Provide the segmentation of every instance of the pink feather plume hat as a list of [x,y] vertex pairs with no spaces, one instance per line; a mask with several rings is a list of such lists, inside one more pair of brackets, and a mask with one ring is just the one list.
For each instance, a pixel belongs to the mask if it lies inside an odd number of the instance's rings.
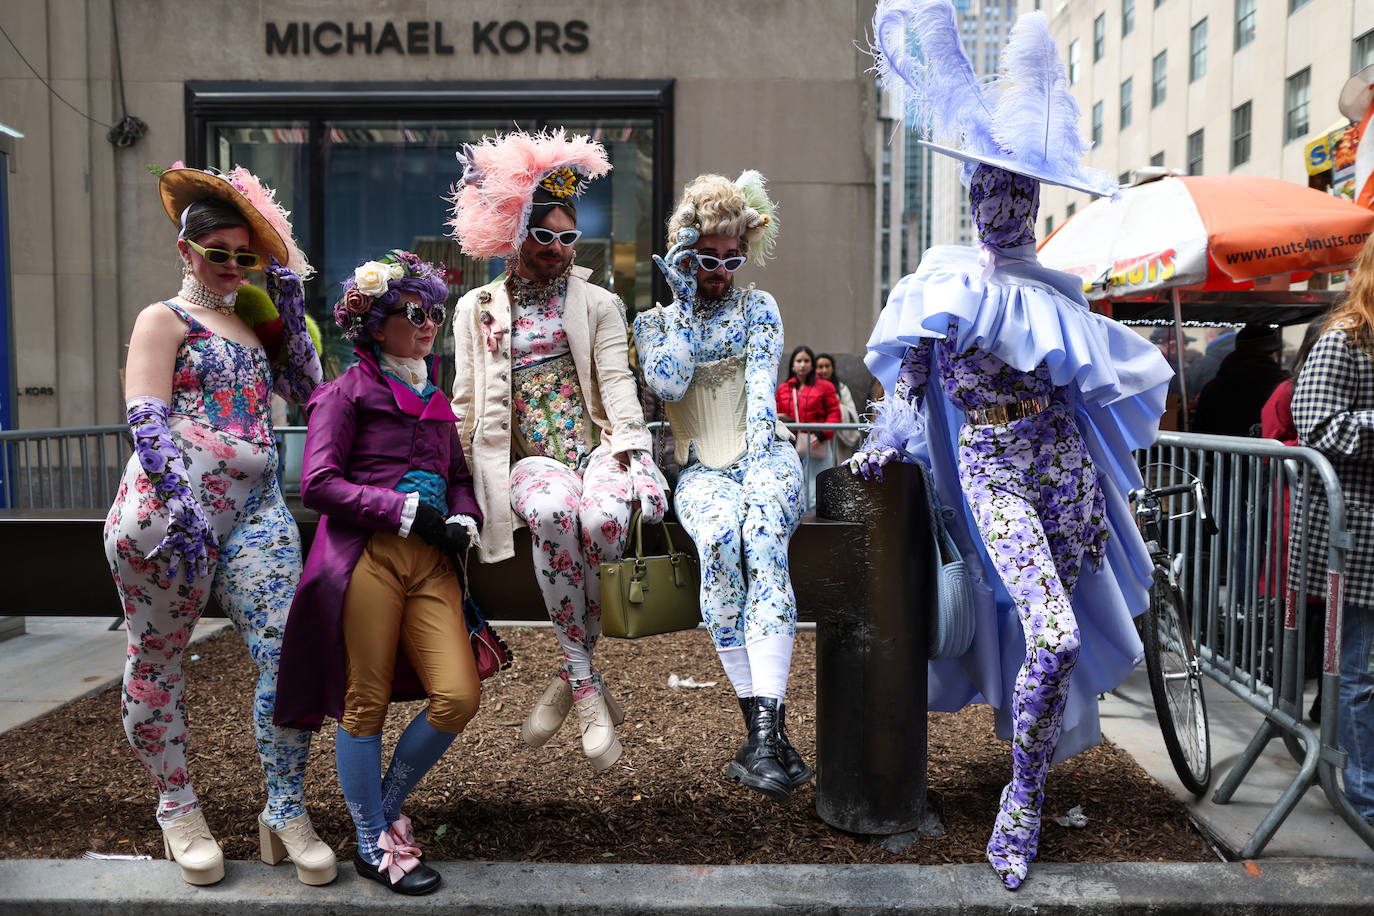
[[477,145],[465,145],[456,155],[464,170],[461,180],[452,187],[448,199],[453,206],[448,224],[451,234],[469,256],[488,259],[515,257],[527,234],[529,217],[537,188],[541,188],[554,199],[570,199],[581,195],[588,181],[603,177],[611,168],[603,145],[584,135],[567,136],[562,128],[533,134],[517,131],[482,139]]
[[188,168],[179,161],[160,174],[159,191],[165,211],[174,224],[181,226],[183,215],[190,205],[205,198],[217,198],[234,206],[248,222],[254,250],[265,257],[274,257],[305,281],[316,273],[294,239],[289,214],[277,201],[275,191],[242,166],[238,166],[226,173]]

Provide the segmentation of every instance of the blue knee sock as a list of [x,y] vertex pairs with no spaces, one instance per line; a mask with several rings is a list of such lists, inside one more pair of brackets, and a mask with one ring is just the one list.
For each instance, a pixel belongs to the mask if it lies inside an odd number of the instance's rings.
[[378,836],[390,823],[384,818],[380,777],[381,765],[381,735],[355,737],[339,727],[336,734],[336,769],[345,800],[355,825],[359,854],[375,866],[381,859],[381,854],[376,845]]
[[411,722],[398,741],[381,788],[382,800],[386,822],[390,824],[396,820],[406,797],[455,740],[457,734],[440,731],[429,724],[426,710],[422,710]]

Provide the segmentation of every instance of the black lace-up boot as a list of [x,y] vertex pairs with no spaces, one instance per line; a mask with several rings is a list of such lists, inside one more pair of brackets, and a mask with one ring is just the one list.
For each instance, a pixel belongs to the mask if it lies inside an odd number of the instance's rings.
[[775,698],[757,697],[749,699],[749,704],[744,713],[750,736],[726,771],[726,775],[782,803],[790,798],[792,783],[781,760],[781,742],[779,732],[779,704]]
[[812,779],[813,771],[806,763],[800,754],[792,745],[786,729],[785,712],[785,704],[778,706],[778,731],[780,742],[780,760],[794,789],[799,787]]

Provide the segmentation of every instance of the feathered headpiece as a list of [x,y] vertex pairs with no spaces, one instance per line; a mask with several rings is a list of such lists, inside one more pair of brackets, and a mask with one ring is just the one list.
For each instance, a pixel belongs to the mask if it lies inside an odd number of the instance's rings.
[[733,182],[720,175],[701,175],[688,184],[668,223],[668,241],[670,246],[680,241],[680,231],[689,228],[696,231],[698,237],[706,235],[720,235],[740,238],[755,263],[761,265],[773,254],[780,226],[776,206],[766,192],[766,180],[757,170],[746,170]]
[[[961,43],[955,10],[950,0],[880,0],[873,20],[875,70],[884,89],[906,92],[909,115],[927,139],[918,141],[925,147],[975,165],[984,163],[1045,182],[1104,196],[1115,196],[1118,184],[1108,173],[1081,165],[1081,157],[1091,146],[1078,131],[1079,108],[1068,88],[1067,76],[1043,12],[1028,13],[1019,18],[1002,53],[1000,73],[991,79],[979,79]],[[923,57],[917,60],[908,47],[913,35]],[[965,168],[966,182],[973,169]]]
[[238,209],[248,223],[250,232],[263,255],[274,257],[305,281],[316,273],[293,237],[290,215],[277,200],[275,191],[241,165],[226,172],[188,168],[178,161],[168,169],[158,172],[160,193],[166,213],[173,222],[184,229],[187,210],[191,205],[206,198],[215,198],[226,201]]
[[537,195],[554,205],[569,204],[585,190],[586,182],[601,177],[611,169],[604,147],[587,136],[578,135],[568,138],[562,128],[532,135],[521,130],[484,139],[475,146],[466,145],[456,154],[464,173],[447,197],[453,208],[447,225],[465,253],[478,258],[506,258],[515,256],[526,237],[531,210]]

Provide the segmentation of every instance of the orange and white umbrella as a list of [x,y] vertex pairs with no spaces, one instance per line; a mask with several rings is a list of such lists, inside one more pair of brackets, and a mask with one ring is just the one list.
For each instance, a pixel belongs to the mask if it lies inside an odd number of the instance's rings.
[[1279,278],[1295,282],[1305,279],[1311,271],[1340,269],[1351,264],[1374,229],[1374,213],[1335,196],[1279,179],[1236,175],[1169,177],[1123,190],[1118,200],[1099,198],[1072,217],[1042,243],[1039,253],[1041,264],[1083,277],[1085,293],[1090,299],[1121,298],[1164,289],[1239,290],[1253,288],[1256,279]]

